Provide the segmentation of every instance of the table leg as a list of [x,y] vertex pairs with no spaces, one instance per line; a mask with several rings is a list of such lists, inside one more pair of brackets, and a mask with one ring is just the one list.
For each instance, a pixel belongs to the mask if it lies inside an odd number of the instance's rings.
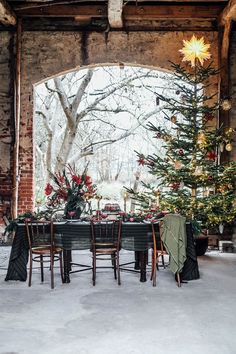
[[141,251],[139,252],[140,262],[140,282],[146,282],[146,272],[147,256],[147,252],[145,251]]
[[64,269],[64,282],[66,283],[70,283],[70,275],[69,275],[71,264],[70,266],[71,256],[71,250],[63,250]]
[[140,268],[140,252],[135,251],[135,263],[134,268],[135,270],[139,270]]

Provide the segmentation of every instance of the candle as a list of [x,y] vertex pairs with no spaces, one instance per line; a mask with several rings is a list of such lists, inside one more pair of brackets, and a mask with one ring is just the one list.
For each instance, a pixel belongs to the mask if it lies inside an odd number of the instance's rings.
[[127,205],[128,193],[126,192],[125,191],[123,195],[124,199],[124,211],[126,214],[127,209]]
[[156,197],[156,208],[159,208],[160,206],[160,191],[158,190],[154,193]]

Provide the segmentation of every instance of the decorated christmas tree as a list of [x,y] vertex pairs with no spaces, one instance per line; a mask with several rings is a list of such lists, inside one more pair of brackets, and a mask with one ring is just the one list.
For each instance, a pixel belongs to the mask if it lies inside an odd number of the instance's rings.
[[219,102],[217,92],[212,94],[211,80],[218,75],[218,71],[208,61],[210,57],[209,49],[210,45],[205,43],[203,38],[198,40],[194,35],[190,41],[184,41],[184,46],[180,51],[183,56],[183,61],[182,65],[171,63],[174,70],[174,86],[175,94],[169,97],[157,94],[158,98],[163,105],[163,114],[167,124],[158,126],[148,123],[148,129],[154,133],[154,139],[162,139],[165,153],[161,155],[158,150],[154,155],[145,156],[138,151],[138,163],[147,167],[150,173],[156,177],[156,185],[145,184],[143,180],[144,192],[129,191],[141,209],[157,208],[171,212],[178,212],[190,219],[199,221],[203,227],[222,226],[226,223],[232,223],[236,215],[235,185],[236,175],[236,162],[222,162],[222,152],[229,154],[232,149],[232,141],[235,128],[222,126],[216,127],[220,109],[227,110],[231,108],[230,102],[227,98]]

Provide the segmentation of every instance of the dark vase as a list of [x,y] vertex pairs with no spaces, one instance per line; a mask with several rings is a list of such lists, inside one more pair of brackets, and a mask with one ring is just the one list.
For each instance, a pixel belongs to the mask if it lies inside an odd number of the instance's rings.
[[78,207],[74,210],[65,211],[66,218],[69,219],[80,219],[82,212],[82,211],[81,207]]
[[205,253],[208,247],[208,237],[206,236],[200,236],[195,239],[195,243],[196,255],[199,256],[203,256]]

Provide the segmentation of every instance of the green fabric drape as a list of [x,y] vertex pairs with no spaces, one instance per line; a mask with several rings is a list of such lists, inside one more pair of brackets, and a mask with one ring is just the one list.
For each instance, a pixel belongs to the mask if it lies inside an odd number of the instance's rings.
[[167,251],[170,256],[170,268],[173,273],[177,273],[181,272],[185,262],[186,258],[186,218],[180,215],[176,214],[168,214],[163,219],[163,223],[161,223],[161,237]]

